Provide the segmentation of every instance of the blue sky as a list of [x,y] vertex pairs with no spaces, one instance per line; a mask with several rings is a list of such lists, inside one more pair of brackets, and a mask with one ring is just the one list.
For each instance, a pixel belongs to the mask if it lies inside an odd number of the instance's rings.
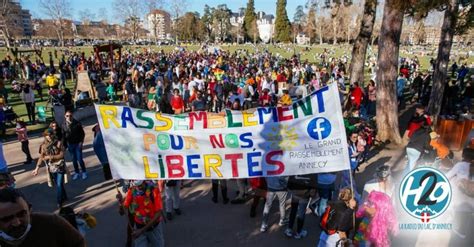
[[[78,12],[85,9],[89,9],[98,16],[97,11],[101,8],[106,8],[109,22],[113,22],[112,4],[113,0],[70,0],[72,5],[73,13],[72,12],[74,20],[79,20]],[[215,6],[225,3],[232,11],[236,12],[241,7],[245,7],[247,3],[247,0],[208,0],[204,1],[200,0],[187,0],[188,6],[185,11],[197,11],[203,13],[204,5]],[[33,16],[34,17],[47,18],[40,8],[39,0],[20,0],[20,1],[24,9],[29,9]],[[263,11],[268,14],[275,14],[276,6],[276,0],[255,0],[255,7],[256,11]],[[289,19],[292,21],[295,10],[298,5],[305,5],[306,0],[287,0],[287,10]]]

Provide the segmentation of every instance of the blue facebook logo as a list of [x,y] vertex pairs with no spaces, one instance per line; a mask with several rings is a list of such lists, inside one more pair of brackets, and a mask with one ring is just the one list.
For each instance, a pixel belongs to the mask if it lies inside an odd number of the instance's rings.
[[330,135],[331,131],[331,126],[330,121],[325,118],[321,117],[317,117],[310,121],[307,127],[307,131],[309,135],[313,138],[317,140],[321,140],[326,138]]

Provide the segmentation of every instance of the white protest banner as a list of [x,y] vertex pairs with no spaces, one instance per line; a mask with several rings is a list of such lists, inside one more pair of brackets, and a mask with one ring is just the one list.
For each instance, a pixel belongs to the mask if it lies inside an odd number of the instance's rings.
[[349,169],[349,156],[337,85],[332,84],[288,106],[282,107],[264,107],[240,111],[226,110],[220,113],[194,112],[177,115],[169,115],[122,106],[104,105],[95,105],[111,168],[114,178],[131,179],[221,179],[272,176],[295,175],[337,171]]

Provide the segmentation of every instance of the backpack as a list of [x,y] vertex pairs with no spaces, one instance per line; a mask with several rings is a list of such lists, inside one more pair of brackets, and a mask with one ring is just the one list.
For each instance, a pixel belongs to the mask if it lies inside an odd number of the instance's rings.
[[323,230],[329,235],[331,235],[337,232],[336,226],[337,222],[336,217],[337,211],[333,204],[332,203],[328,203],[328,204],[325,211],[321,217],[320,225],[322,230]]

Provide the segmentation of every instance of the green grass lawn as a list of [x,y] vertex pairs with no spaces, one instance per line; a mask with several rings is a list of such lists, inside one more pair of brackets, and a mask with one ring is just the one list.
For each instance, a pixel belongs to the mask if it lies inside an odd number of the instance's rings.
[[[300,54],[302,61],[307,60],[312,63],[316,62],[320,62],[316,54],[322,53],[324,49],[333,50],[335,54],[329,55],[333,57],[340,57],[343,55],[350,57],[352,50],[352,45],[342,44],[336,46],[324,44],[326,45],[318,45],[310,46],[309,51],[306,51],[304,46],[292,45],[286,45],[282,47],[271,45],[256,45],[259,50],[267,49],[274,54],[279,54],[284,57],[288,58],[295,54]],[[24,120],[28,120],[25,106],[21,100],[18,94],[9,93],[9,102],[13,107],[19,118]],[[173,51],[176,47],[172,45],[166,46],[125,46],[122,50],[139,51],[144,51],[147,49],[151,49],[155,51],[163,50],[167,53]],[[420,53],[409,54],[404,52],[408,50],[408,47],[401,47],[401,57],[413,57],[416,55],[420,61],[422,71],[427,71],[429,68],[429,61],[432,56],[424,56]],[[252,45],[221,45],[220,48],[233,52],[239,49],[243,49],[254,53],[256,48]],[[93,54],[92,46],[85,46],[83,47],[74,47],[70,49],[79,53],[85,52],[86,58]],[[47,102],[47,89],[43,89],[43,101],[39,97],[35,92],[37,102],[35,106],[45,106]],[[51,51],[54,57],[54,48],[50,47],[43,48],[42,57],[45,62],[49,64],[49,57],[48,53]],[[39,124],[28,126],[30,132],[42,130],[46,127],[46,124]],[[184,45],[186,49],[195,51],[199,49],[200,45]],[[3,59],[7,53],[6,48],[0,48],[0,59]],[[58,58],[54,58],[55,64],[58,64],[58,60],[63,53],[59,47],[57,52]],[[15,135],[14,128],[7,129],[7,136]],[[68,80],[67,87],[73,90],[74,86],[72,80]],[[52,115],[50,110],[47,111],[48,122],[52,120]],[[366,82],[369,80],[370,76],[366,68],[365,74]],[[466,61],[470,64],[474,63],[474,57],[471,57]],[[436,50],[431,49],[432,54],[436,54]],[[36,55],[32,54],[32,59],[36,59]],[[10,85],[7,83],[7,89],[10,89]]]
[[[11,85],[7,83],[6,87],[9,92],[9,97],[8,95],[9,100],[8,104],[13,107],[14,112],[16,113],[19,119],[28,122],[28,117],[25,104],[22,101],[19,94],[13,93],[11,90]],[[46,123],[39,123],[37,118],[36,120],[38,122],[33,125],[28,125],[28,129],[29,133],[41,131],[45,129],[53,119],[53,116],[50,108],[46,110]],[[43,99],[42,101],[35,89],[35,101],[36,99],[35,107],[42,106],[46,107],[48,98],[48,89],[44,87],[42,91]],[[7,129],[6,133],[7,137],[16,136],[15,130],[15,126],[8,126],[7,124]],[[68,80],[66,84],[67,88],[74,89],[73,80]],[[36,110],[36,118],[38,114]]]
[[[270,44],[268,45],[257,45],[260,50],[265,48],[275,54],[279,54],[285,57],[291,57],[296,51],[296,54],[300,54],[302,60],[307,60],[310,62],[319,62],[315,55],[323,52],[324,48],[330,49],[334,49],[334,56],[339,57],[345,54],[350,57],[352,50],[352,45],[342,44],[335,46],[326,44],[310,46],[310,51],[304,51],[304,46],[294,45],[288,45],[289,50],[280,48]],[[436,56],[436,51],[430,56],[422,56],[421,52],[413,54],[404,53],[409,47],[401,47],[401,57],[411,57],[418,56],[422,70],[427,70],[429,67],[429,59]],[[163,50],[166,52],[170,52],[176,47],[172,45],[168,45],[166,46],[124,46],[123,50],[132,50],[130,51],[144,50],[150,48],[155,51]],[[254,52],[255,50],[253,45],[224,45],[219,46],[223,49],[233,52],[238,49],[242,49]],[[93,54],[93,50],[91,46],[84,46],[82,47],[72,47],[70,50],[80,53],[84,52],[87,57]],[[55,48],[51,47],[43,48],[42,57],[45,62],[49,62],[49,57],[48,53],[54,51]],[[183,45],[189,50],[197,50],[201,47],[198,45]],[[6,54],[6,48],[2,47],[0,50],[0,59],[4,58]],[[61,52],[61,48],[58,48],[58,58],[54,58],[56,64],[63,53]],[[470,57],[467,61],[468,65],[474,63],[474,57]],[[32,58],[37,56],[32,54]]]

